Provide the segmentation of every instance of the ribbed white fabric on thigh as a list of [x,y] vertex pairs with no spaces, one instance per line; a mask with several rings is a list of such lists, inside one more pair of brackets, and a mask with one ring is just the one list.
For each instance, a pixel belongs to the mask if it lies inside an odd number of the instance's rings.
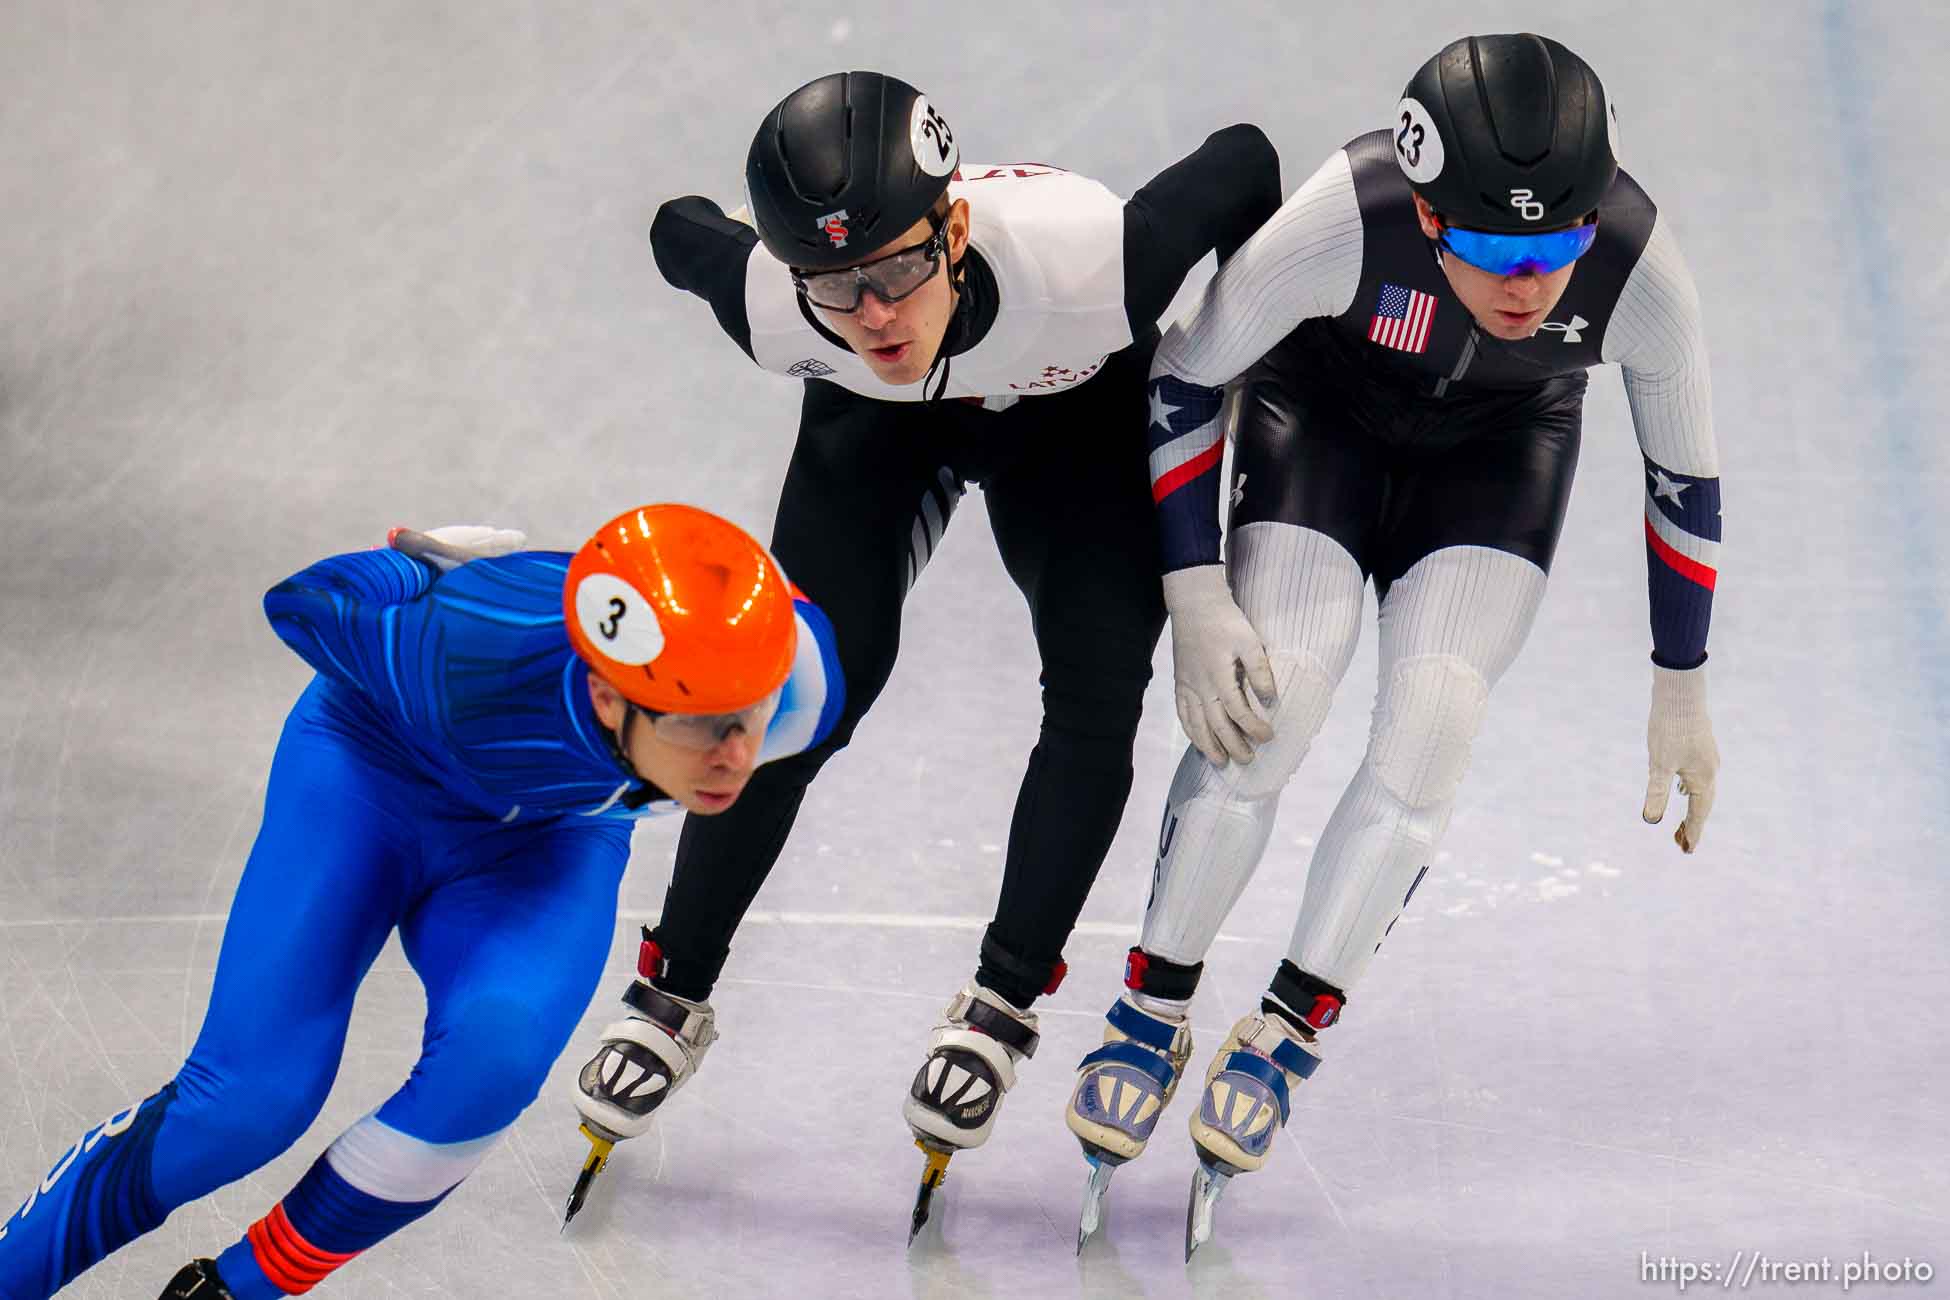
[[1262,638],[1273,667],[1279,698],[1272,717],[1276,737],[1248,764],[1216,768],[1188,746],[1169,791],[1141,944],[1149,952],[1186,965],[1200,961],[1258,864],[1274,822],[1279,796],[1318,732],[1357,643],[1365,581],[1352,555],[1325,534],[1287,524],[1260,521],[1235,529],[1229,542],[1228,573],[1236,600]]
[[1447,825],[1491,691],[1527,639],[1545,589],[1546,577],[1537,565],[1508,553],[1478,546],[1442,549],[1422,559],[1392,586],[1380,609],[1380,658],[1377,696],[1367,753],[1318,842],[1288,957],[1302,970],[1346,990],[1357,981],[1421,875]]

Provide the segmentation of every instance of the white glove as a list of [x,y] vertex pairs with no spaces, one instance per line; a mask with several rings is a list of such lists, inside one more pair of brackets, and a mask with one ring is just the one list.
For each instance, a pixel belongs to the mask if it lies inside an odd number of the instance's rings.
[[1273,726],[1254,709],[1245,689],[1249,683],[1265,707],[1273,707],[1277,694],[1273,672],[1259,635],[1232,598],[1223,565],[1205,565],[1169,572],[1163,578],[1164,598],[1171,617],[1177,712],[1191,742],[1214,764],[1222,767],[1231,759],[1245,764],[1255,756],[1255,745],[1273,740]]
[[1649,777],[1642,817],[1646,823],[1657,824],[1665,814],[1673,780],[1677,776],[1681,793],[1687,797],[1687,811],[1673,838],[1684,853],[1695,852],[1714,802],[1716,777],[1720,761],[1708,714],[1704,665],[1684,671],[1655,666],[1648,733]]
[[444,574],[472,560],[502,556],[524,549],[528,539],[522,531],[481,525],[451,525],[420,532],[404,527],[395,527],[388,532],[388,544],[393,548],[429,564]]

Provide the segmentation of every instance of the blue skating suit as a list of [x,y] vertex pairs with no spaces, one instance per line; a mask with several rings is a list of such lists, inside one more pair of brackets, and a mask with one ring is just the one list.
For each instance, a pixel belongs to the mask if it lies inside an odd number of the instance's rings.
[[[537,1092],[592,996],[611,940],[632,820],[677,807],[631,781],[609,751],[563,628],[562,593],[569,555],[535,552],[473,562],[443,576],[392,550],[330,557],[273,588],[264,601],[274,629],[319,673],[288,716],[273,763],[262,824],[231,910],[205,1024],[181,1072],[158,1092],[84,1135],[0,1228],[0,1300],[40,1300],[183,1205],[257,1169],[291,1145],[317,1116],[336,1074],[356,989],[395,926],[429,1000],[423,1054],[401,1089],[332,1144],[291,1193],[219,1258],[219,1270],[239,1300],[300,1294],[353,1256],[427,1212],[472,1171]],[[814,605],[799,601],[799,655],[760,754],[768,760],[822,740],[840,711],[843,693],[830,625]]]

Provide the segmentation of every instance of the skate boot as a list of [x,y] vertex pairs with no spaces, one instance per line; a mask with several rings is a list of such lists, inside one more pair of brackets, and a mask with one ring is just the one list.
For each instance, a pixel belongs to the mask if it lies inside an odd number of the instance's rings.
[[1186,1012],[1166,1009],[1170,1004],[1141,993],[1125,992],[1108,1012],[1103,1044],[1080,1061],[1077,1081],[1065,1116],[1069,1129],[1078,1137],[1090,1169],[1079,1227],[1078,1252],[1101,1224],[1103,1198],[1115,1169],[1142,1153],[1189,1060],[1193,1042]]
[[1186,1259],[1211,1236],[1213,1211],[1228,1180],[1237,1174],[1256,1171],[1264,1165],[1275,1136],[1289,1117],[1291,1091],[1314,1072],[1321,1059],[1311,1033],[1300,1029],[1278,1014],[1262,1012],[1238,1020],[1208,1071],[1203,1096],[1189,1123],[1198,1158],[1187,1209]]
[[932,1193],[945,1177],[948,1160],[955,1152],[982,1146],[992,1130],[1002,1097],[1015,1085],[1015,1064],[1034,1055],[1039,1039],[1035,1014],[1015,1007],[979,983],[972,982],[952,999],[931,1037],[928,1057],[914,1078],[902,1112],[927,1160],[910,1228],[910,1242],[927,1219]]
[[716,1036],[714,1011],[709,1004],[666,994],[649,981],[661,969],[661,952],[646,932],[639,968],[645,975],[632,983],[622,999],[631,1014],[605,1028],[599,1049],[578,1074],[575,1101],[591,1149],[569,1198],[564,1229],[582,1207],[591,1183],[604,1167],[616,1143],[645,1133],[656,1110],[695,1072]]
[[233,1300],[232,1294],[223,1283],[217,1272],[214,1260],[199,1259],[184,1267],[168,1285],[159,1300]]

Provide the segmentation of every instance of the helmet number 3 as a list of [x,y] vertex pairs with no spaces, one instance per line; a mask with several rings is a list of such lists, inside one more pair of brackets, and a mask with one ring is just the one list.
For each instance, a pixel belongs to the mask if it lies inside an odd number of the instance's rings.
[[918,167],[928,175],[938,177],[948,176],[956,167],[959,157],[954,135],[944,118],[934,109],[925,96],[918,96],[914,102],[910,123],[910,144]]
[[614,573],[592,573],[582,579],[575,592],[574,614],[587,641],[612,662],[630,666],[645,665],[659,656],[666,641],[654,607],[629,583]]
[[1443,170],[1445,155],[1444,143],[1431,116],[1423,105],[1413,97],[1405,97],[1399,102],[1396,112],[1398,128],[1394,138],[1398,165],[1412,185],[1425,185],[1436,180]]

